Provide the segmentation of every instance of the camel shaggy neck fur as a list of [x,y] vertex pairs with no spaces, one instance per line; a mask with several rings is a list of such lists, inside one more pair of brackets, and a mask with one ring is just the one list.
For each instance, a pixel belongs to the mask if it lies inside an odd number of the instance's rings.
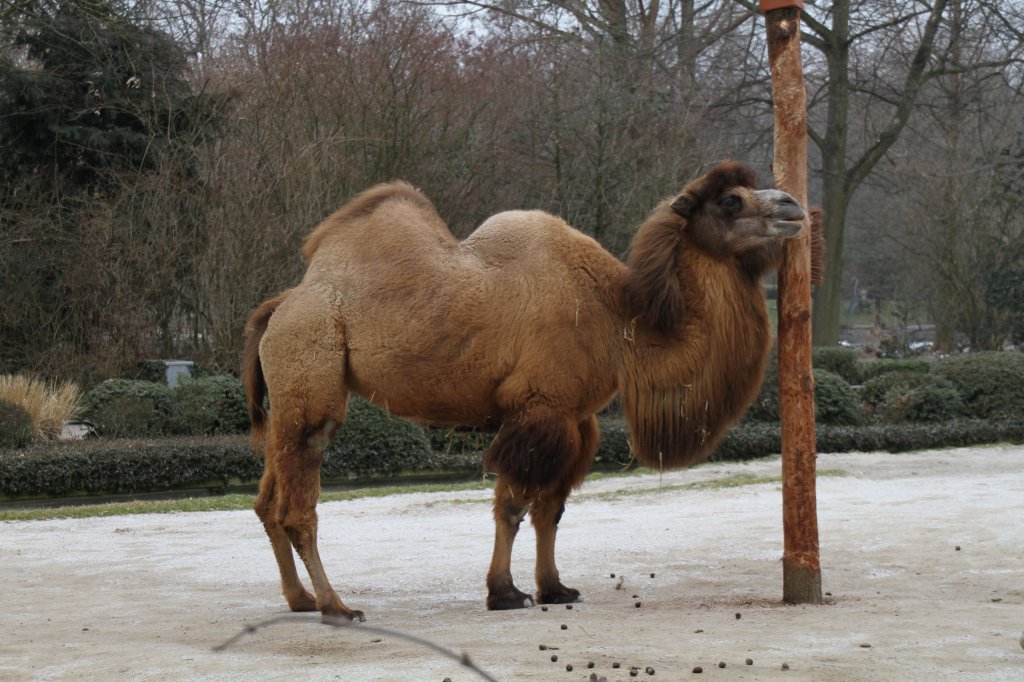
[[[344,419],[348,395],[354,392],[400,416],[425,424],[499,428],[485,458],[485,470],[495,475],[495,547],[487,580],[489,609],[518,608],[534,601],[513,585],[510,562],[513,539],[528,509],[537,535],[536,597],[541,602],[574,602],[580,593],[561,584],[554,559],[555,535],[568,493],[582,482],[600,440],[595,414],[621,391],[636,458],[653,467],[688,466],[706,457],[751,401],[761,382],[771,336],[760,279],[781,257],[781,240],[798,232],[804,216],[790,196],[775,190],[757,190],[747,167],[727,162],[687,185],[679,195],[657,207],[638,230],[628,261],[623,264],[590,238],[555,217],[539,211],[511,211],[492,216],[462,243],[455,239],[428,199],[406,183],[383,184],[359,195],[313,231],[306,243],[307,272],[298,286],[260,305],[250,319],[243,368],[255,441],[266,438],[265,470],[256,504],[280,566],[284,595],[294,610],[318,609],[328,616],[363,617],[343,604],[326,579],[316,548],[316,506],[323,449]],[[310,595],[297,578],[291,547],[307,565],[316,595]],[[269,394],[272,411],[263,410],[264,394]]]

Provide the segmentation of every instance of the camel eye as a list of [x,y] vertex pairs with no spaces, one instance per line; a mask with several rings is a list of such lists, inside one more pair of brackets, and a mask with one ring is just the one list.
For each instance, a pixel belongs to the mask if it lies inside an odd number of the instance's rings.
[[728,194],[719,200],[719,206],[725,211],[729,213],[734,213],[738,212],[742,204],[742,201],[740,197],[734,194]]

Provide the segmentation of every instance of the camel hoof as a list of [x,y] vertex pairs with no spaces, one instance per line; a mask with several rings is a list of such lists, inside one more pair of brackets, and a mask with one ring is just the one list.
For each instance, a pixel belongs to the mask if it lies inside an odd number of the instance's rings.
[[533,597],[520,591],[513,587],[511,590],[502,594],[489,594],[487,598],[487,610],[508,610],[533,607],[535,602]]
[[570,588],[563,587],[559,590],[540,592],[538,594],[538,602],[542,604],[559,604],[574,603],[582,601],[581,593],[578,590]]
[[365,622],[366,618],[363,612],[359,610],[352,610],[348,611],[334,611],[322,613],[321,620],[323,624],[338,626],[346,626],[356,622]]

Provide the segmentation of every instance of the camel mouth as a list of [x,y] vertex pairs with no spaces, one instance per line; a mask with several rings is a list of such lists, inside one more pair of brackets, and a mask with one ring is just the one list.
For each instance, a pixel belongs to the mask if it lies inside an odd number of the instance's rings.
[[768,222],[782,224],[803,221],[806,215],[804,210],[792,195],[777,189],[768,189],[754,192],[763,207],[763,212]]
[[769,235],[781,238],[788,238],[795,237],[802,229],[804,225],[803,220],[774,220],[768,223],[767,231]]

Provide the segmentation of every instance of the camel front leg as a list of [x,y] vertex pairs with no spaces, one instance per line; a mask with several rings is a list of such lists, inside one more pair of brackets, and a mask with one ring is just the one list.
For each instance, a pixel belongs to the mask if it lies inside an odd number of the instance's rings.
[[551,603],[560,604],[580,601],[580,591],[564,586],[559,579],[559,574],[555,561],[555,548],[558,525],[565,508],[564,504],[568,494],[562,495],[548,490],[546,495],[539,495],[533,502],[530,513],[536,536],[536,563],[535,576],[537,587],[537,601],[542,604]]
[[561,583],[555,560],[555,548],[558,525],[565,510],[565,503],[572,489],[579,486],[592,463],[599,443],[599,426],[595,416],[591,416],[577,423],[577,435],[570,441],[577,447],[564,449],[566,459],[560,478],[549,487],[538,489],[531,499],[532,504],[530,513],[536,536],[536,561],[535,576],[537,587],[537,599],[539,603],[571,603],[581,600],[580,592]]
[[535,605],[533,598],[515,587],[511,572],[511,556],[513,544],[521,523],[529,508],[529,503],[521,491],[516,491],[504,476],[499,476],[495,488],[494,514],[495,524],[495,541],[491,564],[487,576],[488,595],[486,603],[488,610],[502,610],[523,608]]

